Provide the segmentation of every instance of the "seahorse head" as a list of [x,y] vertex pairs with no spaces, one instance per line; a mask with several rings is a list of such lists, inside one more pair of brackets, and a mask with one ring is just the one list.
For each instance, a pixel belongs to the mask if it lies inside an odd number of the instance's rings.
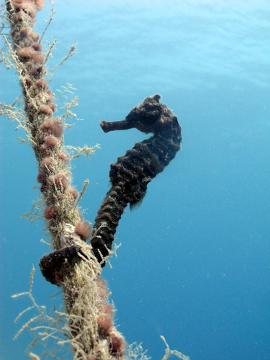
[[139,105],[131,110],[131,111],[126,117],[125,121],[131,124],[133,128],[136,128],[142,132],[146,133],[153,133],[155,129],[155,125],[161,118],[163,111],[164,104],[160,103],[160,95],[156,94],[156,95],[148,97]]
[[172,131],[175,126],[177,127],[176,131],[179,132],[181,130],[176,117],[166,105],[160,102],[161,95],[156,94],[152,96],[148,97],[139,105],[131,110],[124,120],[113,122],[108,122],[102,120],[100,124],[104,132],[108,132],[118,130],[125,130],[135,128],[144,133],[162,134],[162,136],[171,136]]

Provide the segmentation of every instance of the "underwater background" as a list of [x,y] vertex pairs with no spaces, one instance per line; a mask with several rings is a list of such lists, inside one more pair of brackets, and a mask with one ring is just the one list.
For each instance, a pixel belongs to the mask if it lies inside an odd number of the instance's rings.
[[[159,335],[164,335],[171,349],[177,349],[194,360],[270,360],[270,181],[270,1],[172,1],[168,0],[108,1],[56,1],[54,19],[45,36],[48,41],[58,40],[57,48],[49,64],[51,68],[65,56],[72,44],[77,43],[77,54],[58,69],[50,84],[53,93],[70,83],[77,89],[70,97],[79,96],[79,107],[73,109],[82,121],[70,120],[77,125],[65,131],[65,144],[75,146],[102,144],[90,160],[83,158],[72,161],[74,185],[81,191],[85,179],[89,178],[90,183],[80,204],[85,210],[85,218],[93,223],[98,209],[109,187],[109,165],[146,136],[134,130],[104,134],[99,125],[100,120],[112,121],[121,120],[146,97],[157,93],[162,95],[162,100],[177,116],[182,128],[182,149],[168,167],[149,184],[147,194],[138,210],[123,214],[116,236],[116,243],[121,245],[111,262],[112,268],[107,264],[103,271],[112,292],[111,299],[118,310],[116,314],[117,322],[128,343],[141,343],[153,360],[163,358],[165,346]],[[0,234],[0,360],[30,359],[23,352],[33,339],[25,330],[16,341],[12,340],[18,330],[34,313],[24,315],[17,324],[13,323],[17,315],[31,304],[27,298],[10,299],[12,294],[28,291],[32,263],[36,268],[33,291],[36,302],[49,308],[61,304],[61,296],[50,298],[60,289],[46,282],[39,270],[39,259],[51,250],[39,240],[43,238],[41,221],[31,222],[19,218],[29,212],[39,192],[32,189],[36,183],[37,167],[32,149],[16,139],[25,136],[21,130],[14,132],[16,125],[0,117]],[[0,66],[0,99],[10,104],[21,92],[16,74]],[[46,6],[38,15],[35,29],[40,35],[47,24],[41,21],[49,18],[51,4],[46,0]],[[60,102],[56,115],[62,114]]]

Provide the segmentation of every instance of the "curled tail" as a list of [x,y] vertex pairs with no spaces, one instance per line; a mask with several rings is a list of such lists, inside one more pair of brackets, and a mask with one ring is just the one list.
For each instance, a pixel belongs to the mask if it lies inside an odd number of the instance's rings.
[[93,247],[93,251],[99,262],[104,266],[106,265],[102,258],[107,256],[111,248],[117,226],[127,204],[130,204],[131,208],[142,201],[146,193],[148,183],[170,163],[180,148],[181,138],[181,128],[175,115],[168,109],[166,105],[160,102],[160,95],[156,95],[146,98],[140,105],[132,109],[125,120],[114,122],[108,122],[102,121],[100,125],[105,133],[116,130],[126,130],[131,128],[135,128],[147,134],[154,133],[150,138],[138,143],[123,156],[118,158],[116,163],[112,163],[110,167],[110,180],[112,185],[101,205],[95,220],[93,235],[91,242]]

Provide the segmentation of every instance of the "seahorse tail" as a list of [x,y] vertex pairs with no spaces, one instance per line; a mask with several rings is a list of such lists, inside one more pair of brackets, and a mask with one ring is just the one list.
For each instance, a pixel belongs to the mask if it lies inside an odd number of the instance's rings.
[[[120,219],[122,215],[127,204],[123,196],[119,196],[119,192],[121,192],[121,188],[118,186],[112,186],[110,190],[108,191],[104,200],[101,205],[96,218],[93,230],[93,235],[91,241],[93,251],[99,262],[102,262],[102,259],[108,255],[112,247],[112,243],[114,239],[114,235]],[[102,266],[105,266],[105,262],[103,262]]]

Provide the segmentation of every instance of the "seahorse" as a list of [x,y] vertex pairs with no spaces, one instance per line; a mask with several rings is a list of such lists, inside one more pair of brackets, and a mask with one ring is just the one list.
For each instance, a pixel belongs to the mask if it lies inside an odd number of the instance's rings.
[[177,118],[167,106],[160,102],[161,95],[156,95],[148,97],[139,105],[131,110],[124,120],[113,122],[101,121],[100,126],[105,133],[117,130],[124,130],[135,128],[146,134],[153,133],[151,137],[136,144],[132,149],[128,150],[124,156],[118,157],[117,162],[110,165],[110,171],[109,175],[111,184],[111,188],[107,193],[98,211],[93,230],[93,235],[91,239],[94,254],[103,268],[105,265],[105,259],[111,249],[118,223],[128,203],[131,209],[142,201],[146,193],[149,182],[164,170],[180,149],[180,144],[182,140],[181,133],[181,127],[178,122]]

